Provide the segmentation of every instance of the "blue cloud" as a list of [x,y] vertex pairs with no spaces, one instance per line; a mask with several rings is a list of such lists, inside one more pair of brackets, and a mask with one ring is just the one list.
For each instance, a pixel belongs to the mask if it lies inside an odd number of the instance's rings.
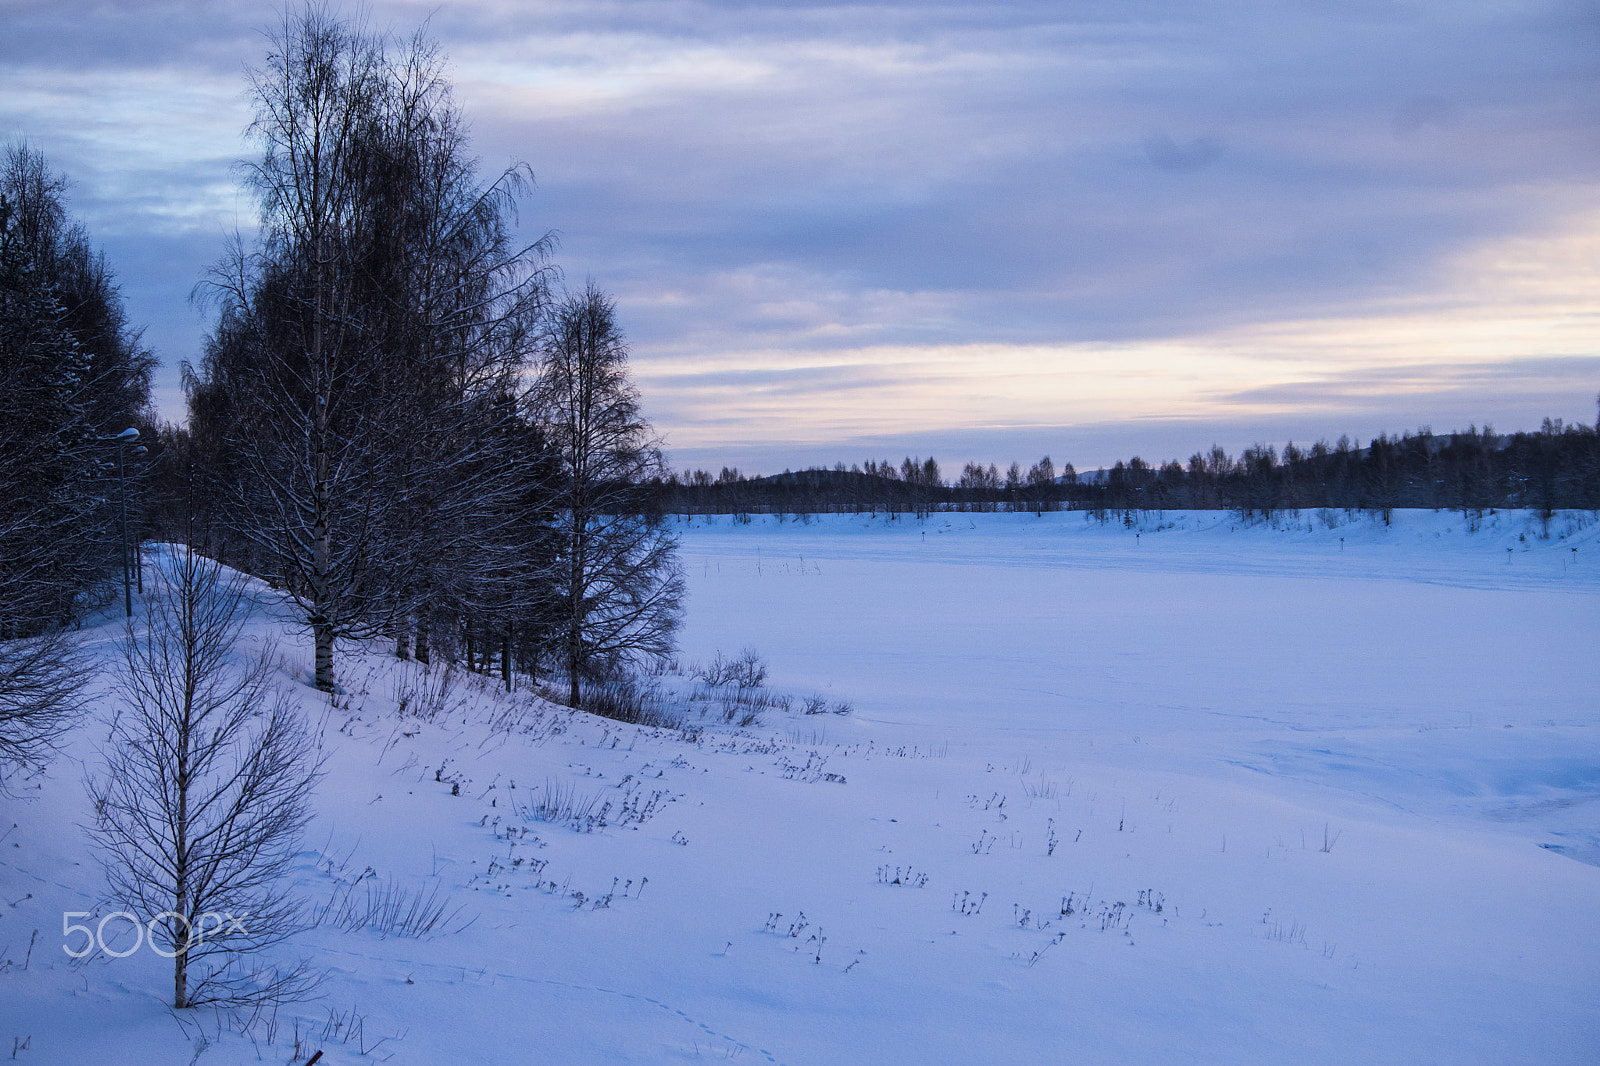
[[[689,1],[675,4],[375,3],[367,21],[406,32],[426,17],[444,47],[485,164],[526,158],[540,180],[524,216],[529,233],[559,229],[568,276],[591,276],[616,294],[640,359],[705,353],[826,351],[872,344],[1071,343],[1171,338],[1255,322],[1370,315],[1374,306],[1426,290],[1469,248],[1550,229],[1600,204],[1600,129],[1586,105],[1600,87],[1597,9],[1584,3],[1267,6],[1224,0],[1191,3],[746,4]],[[75,202],[109,239],[133,306],[170,364],[196,356],[202,327],[182,297],[249,211],[226,193],[244,122],[242,68],[260,61],[271,5],[58,2],[11,5],[0,56],[0,130],[27,135],[78,182]],[[751,370],[784,379],[783,355],[767,355]],[[1500,395],[1485,383],[1461,385],[1493,409]],[[175,124],[175,100],[196,111]],[[867,373],[839,386],[870,387]]]

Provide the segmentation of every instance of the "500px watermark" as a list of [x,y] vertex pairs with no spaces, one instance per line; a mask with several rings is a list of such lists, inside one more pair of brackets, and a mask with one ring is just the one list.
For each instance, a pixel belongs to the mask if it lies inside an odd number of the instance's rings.
[[[95,925],[81,924],[73,919],[94,919],[94,912],[63,912],[63,951],[73,959],[82,958],[97,951],[113,958],[122,958],[132,955],[145,945],[162,957],[173,958],[204,943],[208,935],[248,933],[245,924],[248,914],[238,916],[210,912],[191,918],[174,911],[163,912],[144,922],[128,911],[116,911],[101,916]],[[71,939],[78,934],[82,934],[81,946],[75,948]],[[131,932],[131,947],[124,941]],[[165,942],[173,945],[170,949],[162,946]]]

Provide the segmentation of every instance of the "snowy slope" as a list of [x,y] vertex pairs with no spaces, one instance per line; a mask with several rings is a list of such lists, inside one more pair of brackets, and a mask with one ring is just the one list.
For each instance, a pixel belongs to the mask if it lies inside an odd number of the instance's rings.
[[[1277,529],[1204,515],[1147,516],[1135,528],[1065,514],[681,523],[690,598],[682,665],[752,646],[769,660],[771,689],[852,702],[852,715],[777,713],[749,730],[708,723],[698,738],[619,725],[464,681],[439,696],[439,677],[376,655],[347,659],[336,707],[305,686],[310,650],[278,621],[267,590],[251,638],[277,638],[281,681],[320,729],[328,765],[296,881],[311,902],[426,896],[444,908],[428,936],[324,923],[289,947],[331,968],[322,999],[258,1019],[248,1038],[201,1018],[180,1027],[161,1004],[170,976],[150,952],[74,966],[61,952],[60,913],[93,908],[102,881],[77,826],[88,818],[80,778],[106,731],[90,722],[27,800],[8,800],[0,850],[0,1043],[26,1039],[17,1062],[190,1062],[258,1062],[466,1062],[1594,1062],[1600,1028],[1600,711],[1593,682],[1600,625],[1600,529],[1582,516],[1558,516],[1549,535],[1526,515],[1497,515],[1469,534],[1458,515],[1401,512],[1392,527],[1309,515]],[[584,832],[534,816],[550,792],[610,806],[604,826]],[[118,625],[90,634],[110,663]]]

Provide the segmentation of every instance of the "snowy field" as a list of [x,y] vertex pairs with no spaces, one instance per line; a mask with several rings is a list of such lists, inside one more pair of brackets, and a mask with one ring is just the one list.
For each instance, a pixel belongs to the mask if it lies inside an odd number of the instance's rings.
[[[242,657],[276,635],[281,680],[319,729],[327,764],[296,880],[311,905],[334,904],[324,922],[288,946],[330,968],[321,999],[258,1018],[248,1038],[197,1017],[180,1026],[164,1007],[171,966],[147,950],[74,964],[62,953],[61,912],[93,910],[103,882],[79,826],[89,818],[82,786],[116,702],[104,697],[49,773],[7,804],[0,850],[0,1045],[22,1063],[298,1063],[322,1049],[322,1063],[1595,1063],[1600,1056],[1600,529],[1589,516],[1557,515],[1548,532],[1524,514],[1499,514],[1469,533],[1459,514],[1399,512],[1392,527],[1308,515],[1277,528],[1172,512],[1130,528],[1069,514],[680,522],[689,598],[680,674],[661,682],[687,692],[689,666],[751,647],[771,666],[766,688],[797,700],[744,730],[705,719],[698,738],[610,722],[373,656],[344,660],[346,695],[333,707],[306,686],[310,649],[276,621],[268,591]],[[360,913],[363,901],[434,901],[433,928]],[[117,623],[89,633],[102,661],[114,662]],[[799,713],[814,693],[830,710]]]

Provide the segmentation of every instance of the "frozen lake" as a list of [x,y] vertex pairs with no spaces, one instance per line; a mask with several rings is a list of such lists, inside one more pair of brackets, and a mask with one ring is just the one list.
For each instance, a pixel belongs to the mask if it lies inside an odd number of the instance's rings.
[[[1347,791],[1406,809],[1471,810],[1509,822],[1600,799],[1600,713],[1594,670],[1600,645],[1600,552],[1593,526],[1555,542],[1519,541],[1521,523],[1464,536],[1459,515],[1402,512],[1390,530],[1364,523],[1327,530],[1237,529],[1227,517],[1177,514],[1161,519],[1187,528],[1141,533],[1084,521],[1083,515],[937,515],[924,522],[847,519],[694,523],[683,540],[692,597],[684,643],[689,659],[751,645],[769,658],[777,687],[824,686],[855,700],[859,717],[989,752],[1017,749],[1069,758],[1093,749],[1097,762],[1210,774],[1332,803]],[[1569,843],[1580,850],[1600,843],[1592,832]],[[1600,829],[1600,807],[1586,823]]]
[[[861,729],[962,758],[974,794],[1023,767],[1061,789],[1070,780],[1100,805],[1145,835],[1110,867],[1132,866],[1154,884],[1183,884],[1236,921],[1291,907],[1330,972],[1324,1001],[1290,1003],[1294,982],[1254,984],[1222,945],[1147,976],[1213,1020],[1251,1003],[1259,1044],[1225,1022],[1140,1019],[1143,1032],[1175,1024],[1166,1037],[1100,1045],[1109,1062],[1142,1048],[1158,1061],[1180,1046],[1212,1060],[1588,1061],[1600,1043],[1600,925],[1590,916],[1600,885],[1600,862],[1600,705],[1594,681],[1600,635],[1600,551],[1593,524],[1557,521],[1551,540],[1534,537],[1524,516],[1499,516],[1469,535],[1459,514],[1399,513],[1392,528],[1365,522],[1331,528],[1308,517],[1292,528],[1244,527],[1224,515],[1166,515],[1135,530],[1071,515],[936,515],[927,520],[695,521],[683,537],[692,598],[684,644],[689,658],[750,646],[768,656],[777,688],[822,687],[854,702]],[[1361,943],[1377,976],[1333,964]],[[1181,797],[1182,819],[1168,818],[1160,797]]]

